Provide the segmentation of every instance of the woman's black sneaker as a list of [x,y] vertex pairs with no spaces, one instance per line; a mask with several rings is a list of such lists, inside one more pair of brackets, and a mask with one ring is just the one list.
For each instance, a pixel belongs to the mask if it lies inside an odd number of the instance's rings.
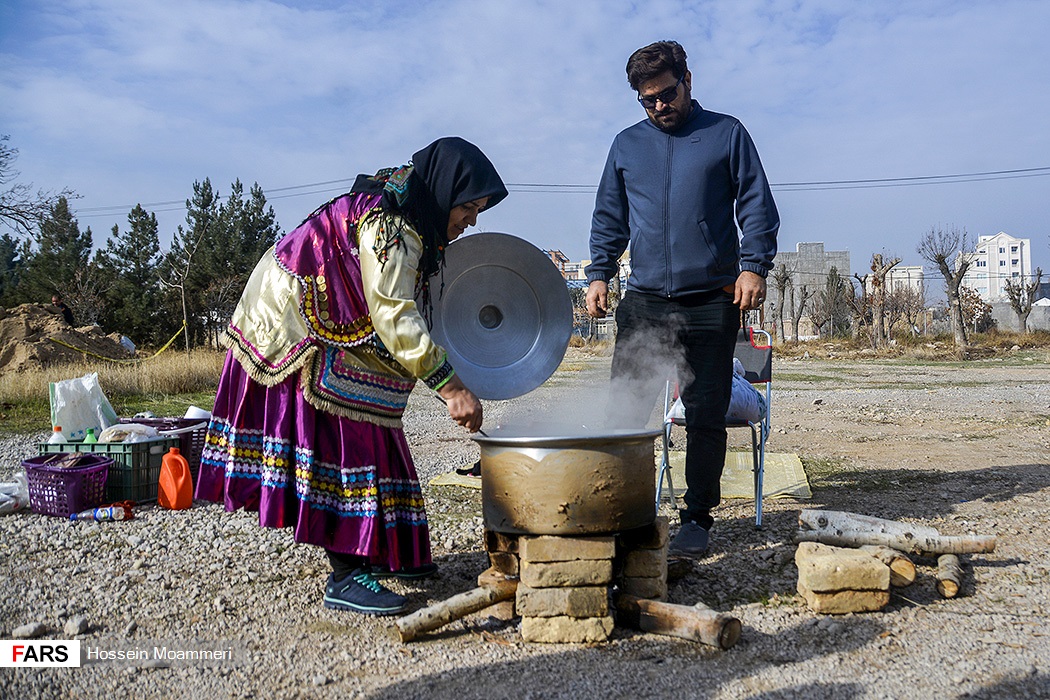
[[334,580],[334,574],[329,576],[324,595],[324,606],[328,608],[346,610],[372,615],[393,615],[403,612],[407,605],[407,599],[383,587],[372,575],[368,569],[361,568],[356,570],[340,581]]
[[391,570],[385,567],[377,566],[372,566],[372,576],[377,579],[392,578],[396,578],[406,580],[410,580],[426,578],[435,574],[438,570],[438,565],[431,563],[419,567],[409,568],[404,568],[397,570]]

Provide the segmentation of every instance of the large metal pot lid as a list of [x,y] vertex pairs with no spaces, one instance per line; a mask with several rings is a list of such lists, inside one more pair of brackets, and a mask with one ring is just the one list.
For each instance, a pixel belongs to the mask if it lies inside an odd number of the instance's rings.
[[481,399],[511,399],[530,392],[548,380],[563,359],[572,330],[572,307],[566,283],[550,258],[526,240],[504,233],[478,233],[458,239],[446,248],[443,275],[432,280],[433,316],[432,336],[447,352],[451,364],[466,386]]

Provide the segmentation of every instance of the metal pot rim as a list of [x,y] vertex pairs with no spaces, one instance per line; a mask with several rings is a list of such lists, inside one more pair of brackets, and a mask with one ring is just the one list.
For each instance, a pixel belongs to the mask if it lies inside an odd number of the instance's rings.
[[494,430],[485,435],[475,434],[470,437],[483,446],[512,446],[537,448],[542,447],[580,447],[588,445],[615,444],[654,439],[662,434],[661,429],[612,429],[597,433],[543,436],[517,434],[513,431],[508,431],[502,435],[500,430]]

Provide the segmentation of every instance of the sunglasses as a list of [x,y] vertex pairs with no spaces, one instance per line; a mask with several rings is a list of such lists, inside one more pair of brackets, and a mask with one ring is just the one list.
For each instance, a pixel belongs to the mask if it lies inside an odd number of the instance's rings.
[[668,88],[653,96],[640,96],[637,98],[639,103],[646,109],[654,109],[658,101],[666,105],[677,99],[678,93],[678,88],[684,79],[684,73],[673,86]]

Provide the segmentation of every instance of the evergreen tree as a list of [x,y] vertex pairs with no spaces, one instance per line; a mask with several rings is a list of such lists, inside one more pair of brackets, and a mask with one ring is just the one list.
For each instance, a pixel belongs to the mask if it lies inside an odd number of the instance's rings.
[[139,345],[162,343],[158,321],[161,311],[158,307],[160,292],[159,284],[160,246],[156,216],[137,205],[128,215],[128,230],[122,233],[115,224],[106,248],[96,254],[96,264],[110,276],[112,283],[106,294],[107,306],[102,318],[104,327],[126,335]]
[[261,186],[253,185],[246,200],[240,179],[234,182],[224,204],[219,204],[219,195],[213,190],[209,179],[194,184],[194,197],[187,202],[187,228],[179,227],[171,250],[164,261],[164,283],[171,291],[167,300],[176,307],[184,305],[188,328],[187,343],[199,343],[209,339],[213,343],[218,332],[225,327],[247,279],[258,260],[280,235],[274,211],[267,205]]
[[24,247],[27,252],[24,272],[18,286],[22,298],[40,303],[49,303],[52,295],[57,293],[63,296],[77,317],[80,301],[76,296],[76,281],[79,273],[82,277],[88,265],[92,246],[92,235],[90,227],[82,233],[71,211],[66,197],[62,196],[50,207],[48,215],[41,220],[34,237],[35,247]]
[[246,221],[244,241],[245,245],[244,252],[249,265],[245,273],[245,281],[259,259],[281,236],[280,226],[276,221],[276,215],[272,207],[268,205],[262,188],[255,182],[250,190],[249,199],[245,208],[245,217]]
[[[192,346],[192,338],[201,338],[204,331],[204,325],[198,300],[201,292],[207,285],[209,272],[203,269],[215,258],[221,259],[225,255],[221,243],[215,245],[211,239],[219,236],[218,227],[219,199],[208,178],[201,182],[194,182],[192,198],[187,200],[186,229],[180,224],[173,238],[172,245],[161,266],[161,282],[168,291],[165,297],[165,303],[170,312],[165,317],[170,321],[185,322],[184,346],[188,351]],[[211,254],[197,254],[202,249],[208,249]],[[172,325],[165,332],[173,331],[176,326]]]
[[833,336],[845,334],[849,330],[850,318],[849,302],[853,295],[853,290],[848,280],[841,275],[835,266],[831,266],[823,293],[824,299],[828,307],[830,325],[829,334]]
[[24,259],[21,254],[21,246],[18,240],[6,232],[0,236],[0,305],[5,307],[14,306],[20,303],[16,295],[24,263]]

